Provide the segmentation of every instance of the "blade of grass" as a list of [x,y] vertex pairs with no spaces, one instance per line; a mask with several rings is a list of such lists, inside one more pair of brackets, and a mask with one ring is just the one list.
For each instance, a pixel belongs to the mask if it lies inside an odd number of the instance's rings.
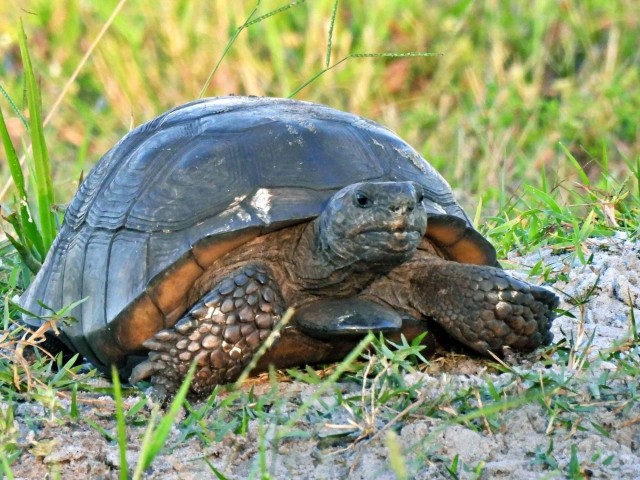
[[0,134],[9,166],[10,172],[17,190],[19,198],[20,220],[20,224],[24,231],[24,238],[18,237],[24,240],[29,240],[39,255],[39,260],[43,259],[46,252],[41,235],[32,219],[28,204],[23,172],[20,164],[19,159],[10,137],[1,108],[0,110]]
[[112,374],[113,394],[116,408],[117,437],[120,456],[120,461],[119,478],[122,480],[128,480],[128,465],[126,455],[127,448],[126,425],[124,415],[122,394],[120,381],[118,372],[115,366],[112,366]]
[[564,213],[562,208],[554,197],[548,193],[542,190],[529,185],[524,185],[525,190],[545,205],[555,214],[560,217],[563,216]]
[[79,418],[79,413],[77,399],[78,383],[74,382],[72,385],[71,400],[69,412],[71,418],[75,420]]
[[238,27],[229,40],[216,64],[207,78],[197,98],[202,98],[216,73],[221,63],[224,59],[240,34],[241,32],[249,27],[275,15],[283,12],[306,2],[306,0],[300,0],[294,1],[288,4],[270,11],[254,19],[253,18],[260,6],[261,0],[258,0],[254,8],[242,24]]
[[322,69],[304,82],[291,93],[287,97],[292,98],[322,75],[338,66],[348,60],[354,58],[394,58],[417,57],[423,57],[440,56],[443,54],[427,52],[382,52],[378,53],[354,53],[347,55],[338,61],[331,65]]
[[304,3],[307,1],[305,0],[297,0],[276,9],[272,10],[265,14],[260,16],[253,20],[244,23],[245,27],[249,27],[277,14],[281,13],[289,9]]
[[634,306],[632,295],[630,290],[628,288],[627,292],[629,309],[629,315],[630,329],[632,337],[635,343],[640,339],[638,333],[637,325],[633,306]]
[[259,360],[263,357],[266,352],[280,336],[280,332],[291,320],[294,314],[294,309],[289,308],[278,323],[273,329],[269,336],[267,337],[258,350],[252,357],[250,361],[236,381],[234,382],[233,387],[235,389],[239,388],[249,376],[251,372],[256,366]]
[[7,101],[15,115],[19,118],[26,129],[28,129],[28,122],[18,107],[4,88],[0,84],[0,91]]
[[590,186],[590,181],[587,175],[581,165],[563,143],[559,143],[560,147],[567,157],[575,167],[578,174],[583,185]]
[[200,91],[198,98],[202,98],[203,97],[219,67],[221,63],[224,59],[237,38],[242,31],[248,26],[250,21],[257,11],[260,4],[260,0],[258,0],[254,8],[248,16],[243,24],[238,27],[229,40],[222,53],[219,59],[210,73]]
[[39,225],[45,250],[52,244],[56,234],[54,215],[51,209],[54,202],[50,165],[43,129],[40,92],[35,76],[27,46],[27,40],[23,25],[21,21],[19,43],[24,69],[29,114],[29,126],[33,151],[33,162],[38,210]]
[[196,365],[194,361],[190,367],[181,386],[170,405],[169,409],[163,417],[155,430],[153,430],[153,423],[150,423],[147,432],[151,431],[149,439],[145,433],[145,438],[141,447],[140,455],[133,477],[134,479],[141,478],[142,474],[151,464],[155,458],[161,451],[176,417],[184,403],[195,371]]
[[[76,80],[80,72],[85,65],[97,46],[117,16],[127,0],[120,0],[114,9],[108,20],[107,20],[83,57],[57,97],[43,122],[44,127],[50,122],[62,101]],[[0,192],[0,201],[2,200],[11,186],[13,178],[11,176],[3,186]],[[14,110],[16,110],[15,105],[10,99],[4,90],[0,87],[3,94],[8,100]],[[27,123],[19,110],[16,113],[26,126]],[[23,165],[26,157],[24,155],[20,161],[20,165]]]
[[336,17],[337,13],[338,5],[339,0],[335,0],[332,12],[328,34],[327,49],[326,51],[325,68],[329,68],[330,64],[332,49],[332,41],[335,22]]
[[374,334],[369,332],[336,368],[334,372],[330,375],[315,389],[313,393],[289,418],[284,427],[285,432],[292,429],[294,426],[326,391],[333,386],[338,379],[360,356],[375,338]]
[[[32,273],[36,273],[41,268],[41,263],[35,258],[27,247],[17,239],[5,231],[5,235],[20,257],[23,263]],[[15,217],[10,216],[8,217],[2,217],[6,220],[18,231],[19,236],[24,233],[20,230],[21,226]]]
[[397,433],[390,429],[386,434],[384,439],[384,443],[387,449],[389,457],[389,463],[392,470],[398,480],[406,480],[410,478],[407,471],[405,458],[403,458],[401,445]]
[[112,24],[127,0],[120,0],[92,43],[65,84],[48,113],[44,121],[44,125],[48,124],[59,107],[63,99],[77,78],[80,72],[99,43]]
[[0,473],[2,473],[4,477],[5,475],[7,480],[13,480],[14,478],[9,462],[7,458],[4,454],[0,454],[0,465],[2,468],[0,469]]
[[204,458],[204,460],[207,465],[218,480],[228,480],[228,478],[221,473],[207,458]]
[[21,200],[26,200],[26,194],[24,180],[24,176],[20,165],[18,156],[14,147],[7,128],[2,109],[0,109],[0,134],[12,177],[13,177],[19,196]]

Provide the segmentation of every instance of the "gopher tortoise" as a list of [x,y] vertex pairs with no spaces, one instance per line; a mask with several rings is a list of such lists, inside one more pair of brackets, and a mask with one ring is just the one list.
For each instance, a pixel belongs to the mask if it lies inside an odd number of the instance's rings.
[[550,328],[558,298],[547,290],[510,277],[499,266],[493,246],[475,230],[444,179],[416,151],[388,129],[368,120],[318,104],[285,99],[232,96],[199,100],[180,106],[131,131],[97,163],[80,187],[65,214],[64,222],[40,272],[20,300],[24,309],[34,314],[25,320],[36,326],[49,311],[86,299],[70,312],[77,322],[62,327],[56,347],[80,353],[105,373],[114,365],[134,382],[146,377],[166,389],[175,389],[194,360],[198,367],[190,389],[197,394],[207,394],[215,385],[235,380],[289,306],[297,312],[260,363],[283,367],[332,361],[343,357],[368,330],[414,338],[434,324],[454,339],[481,354],[500,353],[505,346],[523,352],[551,342]]

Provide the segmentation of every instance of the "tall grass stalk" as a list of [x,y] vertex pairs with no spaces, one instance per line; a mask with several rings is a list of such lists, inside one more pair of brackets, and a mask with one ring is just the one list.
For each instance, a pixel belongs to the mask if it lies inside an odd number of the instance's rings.
[[113,394],[116,407],[116,416],[117,440],[119,449],[120,461],[119,478],[122,480],[128,480],[128,465],[126,453],[127,451],[127,444],[126,427],[121,386],[118,372],[115,366],[112,366],[112,374]]
[[43,258],[56,236],[56,227],[54,215],[52,208],[54,201],[53,189],[49,157],[43,129],[41,97],[27,46],[27,38],[21,21],[20,28],[20,50],[25,74],[26,94],[29,110],[29,127],[32,144],[34,177],[33,181],[38,209],[39,226],[44,249]]
[[211,82],[225,57],[240,34],[249,24],[249,23],[258,10],[260,4],[260,0],[258,0],[254,8],[242,24],[238,27],[230,38],[218,60],[205,81],[199,93],[198,98],[204,97]]
[[185,401],[197,365],[193,361],[178,391],[170,404],[169,408],[156,427],[156,423],[153,415],[146,431],[140,451],[140,455],[133,476],[134,480],[140,479],[145,471],[149,468],[155,458],[161,451],[166,441],[171,428],[177,416]]
[[287,96],[291,98],[295,96],[304,89],[323,75],[333,69],[337,67],[348,60],[356,58],[396,58],[419,57],[432,57],[442,55],[437,53],[423,52],[381,52],[379,53],[352,53],[342,58],[333,64],[322,69],[313,75],[311,77],[296,88]]

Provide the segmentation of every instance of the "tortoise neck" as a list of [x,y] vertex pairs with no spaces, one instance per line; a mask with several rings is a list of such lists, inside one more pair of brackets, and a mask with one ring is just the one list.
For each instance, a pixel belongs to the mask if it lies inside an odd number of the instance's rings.
[[366,265],[356,257],[346,255],[344,251],[337,251],[326,238],[320,217],[312,222],[308,223],[302,231],[294,248],[291,253],[290,264],[290,273],[303,289],[326,295],[352,295],[358,292],[374,279],[379,272],[372,265]]

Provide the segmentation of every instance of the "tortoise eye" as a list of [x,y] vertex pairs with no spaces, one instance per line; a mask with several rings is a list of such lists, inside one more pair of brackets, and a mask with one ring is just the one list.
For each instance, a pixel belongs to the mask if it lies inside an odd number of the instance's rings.
[[356,205],[361,208],[368,208],[372,206],[374,201],[363,192],[361,191],[356,191],[354,197]]

